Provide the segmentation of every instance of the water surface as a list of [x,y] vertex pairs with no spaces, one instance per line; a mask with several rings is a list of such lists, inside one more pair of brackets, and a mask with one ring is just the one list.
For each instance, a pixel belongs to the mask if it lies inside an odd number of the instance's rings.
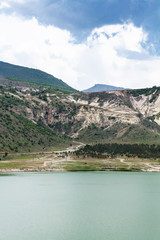
[[137,173],[115,172],[60,172],[58,173],[21,173],[9,175],[0,175],[0,240],[94,240],[160,240],[160,173]]

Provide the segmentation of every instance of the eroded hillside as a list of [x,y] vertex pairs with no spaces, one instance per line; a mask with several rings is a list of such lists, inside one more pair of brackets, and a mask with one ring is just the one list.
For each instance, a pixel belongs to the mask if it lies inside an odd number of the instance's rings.
[[78,93],[70,94],[49,87],[37,86],[33,86],[22,84],[15,84],[15,81],[10,87],[2,85],[0,89],[1,111],[5,112],[13,113],[29,121],[33,124],[49,131],[55,132],[59,135],[64,136],[68,136],[75,139],[90,141],[106,140],[111,140],[118,139],[124,141],[141,141],[150,139],[155,141],[159,141],[160,123],[160,88],[155,87],[150,89],[134,90],[115,91],[96,93]]

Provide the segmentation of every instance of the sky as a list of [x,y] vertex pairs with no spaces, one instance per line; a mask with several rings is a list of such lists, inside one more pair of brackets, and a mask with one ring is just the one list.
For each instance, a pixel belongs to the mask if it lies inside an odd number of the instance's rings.
[[3,61],[23,66],[39,69],[49,73],[62,80],[71,86],[79,90],[87,89],[95,84],[105,84],[130,88],[140,88],[151,87],[155,85],[160,86],[160,0],[59,0],[0,0],[0,61]]

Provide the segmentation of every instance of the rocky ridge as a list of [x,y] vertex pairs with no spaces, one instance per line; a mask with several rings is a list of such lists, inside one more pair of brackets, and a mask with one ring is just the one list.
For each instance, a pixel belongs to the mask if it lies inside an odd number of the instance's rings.
[[[142,126],[159,135],[160,115],[160,88],[154,88],[143,90],[135,90],[113,91],[97,93],[80,93],[66,94],[62,92],[40,87],[19,86],[12,88],[2,86],[1,89],[1,99],[4,103],[9,111],[11,111],[26,118],[34,123],[55,131],[61,135],[66,135],[73,138],[78,138],[85,129],[90,129],[90,132],[94,128],[101,130],[103,132],[114,128],[118,126],[114,137],[122,137],[128,130],[131,125]],[[147,125],[142,122],[147,120]]]

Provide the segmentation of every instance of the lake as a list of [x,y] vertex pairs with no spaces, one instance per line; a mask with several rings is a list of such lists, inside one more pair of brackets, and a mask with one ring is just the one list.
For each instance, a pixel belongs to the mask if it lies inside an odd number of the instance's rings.
[[160,173],[108,172],[56,172],[54,173],[26,173],[4,174],[0,174],[0,240],[95,240],[160,240]]

